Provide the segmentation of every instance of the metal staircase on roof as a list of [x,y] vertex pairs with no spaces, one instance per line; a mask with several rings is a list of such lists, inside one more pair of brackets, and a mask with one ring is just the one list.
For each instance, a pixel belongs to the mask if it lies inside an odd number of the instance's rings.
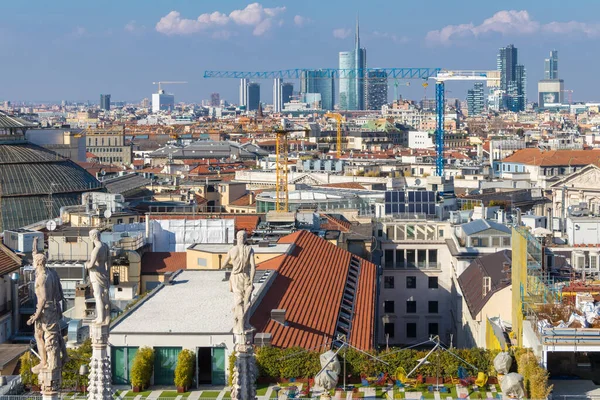
[[[338,314],[334,335],[334,340],[341,336],[345,337],[344,341],[350,341],[352,323],[356,302],[356,298],[361,265],[361,259],[353,254],[350,260],[342,297],[341,303]],[[334,342],[333,347],[335,348],[339,347],[339,342]]]

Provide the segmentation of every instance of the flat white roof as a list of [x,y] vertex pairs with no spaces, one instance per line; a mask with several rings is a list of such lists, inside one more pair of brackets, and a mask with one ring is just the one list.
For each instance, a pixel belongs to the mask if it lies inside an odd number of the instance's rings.
[[[126,334],[181,333],[192,334],[215,333],[230,333],[233,328],[233,296],[229,289],[229,283],[225,278],[225,270],[209,271],[183,270],[173,278],[172,285],[162,285],[138,306],[134,308],[125,315],[111,328],[110,332],[116,334]],[[269,278],[274,275],[275,271],[257,271],[254,284],[255,288],[252,298],[252,303],[259,296]],[[262,276],[268,274],[267,280]]]
[[[226,253],[234,246],[231,244],[214,244],[196,243],[189,247],[190,250],[201,251],[211,253]],[[251,246],[256,254],[270,254],[274,253],[281,254],[288,254],[293,246],[293,244],[281,244],[271,244],[267,247],[261,247],[257,245]]]

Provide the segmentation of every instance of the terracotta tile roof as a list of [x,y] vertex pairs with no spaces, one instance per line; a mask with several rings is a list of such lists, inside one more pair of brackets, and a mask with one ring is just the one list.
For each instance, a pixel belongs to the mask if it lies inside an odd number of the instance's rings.
[[325,187],[341,188],[346,189],[352,189],[367,190],[364,186],[359,183],[355,182],[344,182],[340,183],[333,183],[320,185],[318,186]]
[[0,242],[0,276],[11,273],[18,270],[22,266],[22,261],[14,252]]
[[207,214],[201,215],[179,214],[152,214],[147,217],[151,220],[178,220],[185,219],[189,220],[200,219],[234,219],[234,225],[236,232],[240,230],[244,230],[250,234],[255,230],[264,215],[265,214],[248,214],[244,215],[234,214]]
[[327,214],[321,214],[321,216],[327,219],[328,223],[321,223],[321,229],[334,230],[338,230],[344,232],[350,232],[351,223],[350,222],[339,219]]
[[264,190],[253,190],[254,194],[254,200],[251,204],[250,201],[250,193],[246,194],[238,199],[230,203],[230,205],[237,206],[255,206],[256,204],[256,196]]
[[[278,243],[293,243],[295,246],[291,253],[260,264],[258,269],[278,269],[278,275],[252,316],[251,322],[258,332],[268,332],[272,334],[272,345],[285,348],[296,346],[311,348],[332,341],[347,275],[352,254],[307,231],[299,231],[280,239]],[[355,313],[349,340],[352,345],[364,350],[372,349],[374,342],[376,276],[376,266],[372,263],[362,259],[358,287],[355,302]],[[284,326],[270,319],[271,309],[285,309],[287,325]]]
[[141,263],[141,271],[142,275],[158,275],[163,274],[166,272],[173,272],[182,269],[186,269],[186,252],[148,252],[143,255]]
[[520,163],[529,165],[544,166],[577,166],[593,164],[600,166],[600,151],[596,150],[557,150],[543,151],[538,148],[527,148],[518,150],[511,155],[503,159],[502,162],[511,163]]

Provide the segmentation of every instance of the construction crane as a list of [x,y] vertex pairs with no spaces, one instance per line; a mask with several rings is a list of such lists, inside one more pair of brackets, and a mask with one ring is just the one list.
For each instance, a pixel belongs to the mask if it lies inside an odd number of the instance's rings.
[[341,114],[337,113],[327,113],[323,116],[326,118],[331,118],[336,120],[337,124],[337,134],[336,151],[336,155],[338,159],[341,158],[342,150],[342,135],[341,128],[342,120],[343,118]]
[[186,81],[160,81],[156,82],[153,82],[154,85],[158,85],[158,92],[161,92],[162,88],[161,87],[162,84],[184,84],[189,83]]
[[288,134],[295,132],[303,132],[307,133],[310,129],[303,127],[299,127],[290,123],[287,119],[283,118],[281,120],[281,125],[275,129],[276,139],[276,197],[275,201],[276,205],[276,212],[288,212],[289,201],[288,182],[288,154],[289,150],[288,143]]
[[445,81],[464,81],[481,80],[486,81],[488,87],[498,87],[500,83],[500,75],[499,71],[456,71],[442,70],[433,77],[430,78],[436,80],[436,127],[435,136],[436,158],[436,176],[444,177],[444,125],[445,103]]

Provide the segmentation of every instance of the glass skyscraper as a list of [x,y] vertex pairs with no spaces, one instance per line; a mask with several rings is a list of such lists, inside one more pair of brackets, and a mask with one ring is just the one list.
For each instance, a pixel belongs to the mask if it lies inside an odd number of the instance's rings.
[[503,108],[516,112],[525,110],[526,101],[526,72],[523,65],[518,65],[518,50],[512,44],[504,48],[500,48],[497,63],[497,67],[501,74],[500,83],[500,88],[504,93]]
[[260,101],[260,84],[255,82],[250,82],[247,86],[247,110],[251,111],[254,110],[258,110]]
[[333,110],[335,103],[335,87],[334,78],[328,78],[322,77],[326,74],[320,70],[305,70],[301,72],[300,87],[300,91],[305,98],[314,98],[314,96],[306,96],[310,94],[321,94],[321,108],[325,110]]
[[100,97],[100,109],[108,111],[109,110],[110,110],[111,95],[109,94],[101,94]]
[[557,50],[552,50],[550,53],[550,58],[545,59],[545,64],[544,79],[549,80],[553,80],[558,79],[558,54]]
[[345,75],[350,77],[344,77],[340,79],[339,88],[339,93],[340,108],[346,110],[364,110],[366,101],[366,80],[364,75],[366,68],[366,49],[360,47],[359,26],[357,18],[355,38],[355,46],[353,50],[339,53],[339,69],[347,70]]

